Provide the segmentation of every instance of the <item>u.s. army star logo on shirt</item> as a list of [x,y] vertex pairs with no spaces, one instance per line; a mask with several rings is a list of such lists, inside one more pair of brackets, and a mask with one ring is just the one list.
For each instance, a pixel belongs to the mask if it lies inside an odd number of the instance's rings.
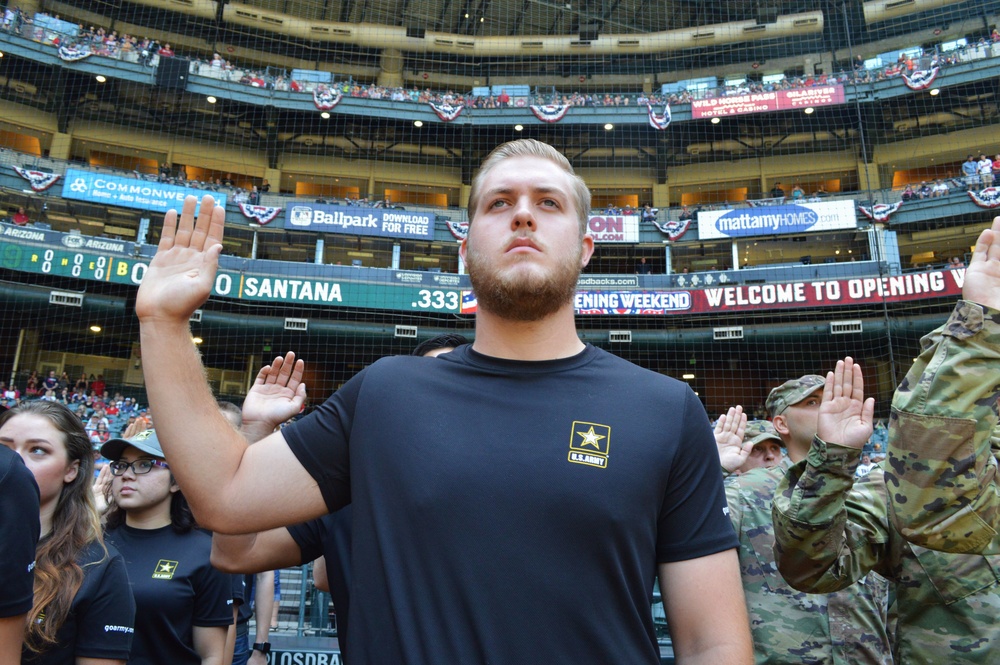
[[166,580],[172,579],[178,565],[178,561],[164,560],[160,559],[158,562],[152,576],[153,579]]
[[606,468],[608,463],[611,427],[606,425],[580,421],[573,421],[572,426],[568,458],[569,462],[602,468]]

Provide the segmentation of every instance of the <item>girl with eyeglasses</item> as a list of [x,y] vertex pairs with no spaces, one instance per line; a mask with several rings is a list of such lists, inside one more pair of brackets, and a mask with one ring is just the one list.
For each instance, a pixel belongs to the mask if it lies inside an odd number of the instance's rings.
[[[135,607],[123,558],[114,547],[104,543],[91,486],[94,460],[89,439],[80,420],[66,407],[55,402],[31,401],[5,412],[0,417],[0,443],[18,453],[34,476],[39,489],[41,534],[36,554],[33,607],[29,612],[21,663],[35,665],[121,665],[128,659],[132,642]],[[25,514],[13,519],[29,519]]]
[[211,536],[197,528],[192,514],[169,469],[154,430],[146,430],[131,437],[111,439],[100,448],[103,456],[110,460],[109,469],[112,475],[106,520],[106,538],[124,555],[137,608],[136,633],[129,665],[222,665],[227,628],[233,622],[231,576],[220,572],[210,566]]

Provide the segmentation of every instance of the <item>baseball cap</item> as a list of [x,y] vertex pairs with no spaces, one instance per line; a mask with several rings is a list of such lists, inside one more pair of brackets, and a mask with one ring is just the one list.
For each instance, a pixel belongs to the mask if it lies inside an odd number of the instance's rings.
[[790,406],[795,405],[822,388],[825,383],[825,378],[818,375],[806,375],[796,379],[790,380],[773,389],[768,396],[765,404],[765,408],[772,418],[782,413]]
[[120,458],[122,451],[128,446],[132,446],[141,451],[148,454],[161,459],[165,459],[154,428],[139,433],[129,439],[121,438],[109,439],[101,448],[101,455],[107,459],[114,460]]
[[782,440],[769,420],[753,420],[746,425],[744,437],[744,443],[748,443],[752,446],[769,439],[772,439],[783,444]]

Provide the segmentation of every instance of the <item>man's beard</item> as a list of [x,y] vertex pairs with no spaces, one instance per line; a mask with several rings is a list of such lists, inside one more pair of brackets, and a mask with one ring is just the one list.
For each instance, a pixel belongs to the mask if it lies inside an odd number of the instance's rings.
[[501,270],[487,258],[479,254],[470,243],[467,250],[466,261],[470,279],[477,301],[477,307],[506,320],[528,322],[537,321],[555,313],[574,298],[581,267],[582,244],[579,250],[559,264],[546,276],[524,270]]

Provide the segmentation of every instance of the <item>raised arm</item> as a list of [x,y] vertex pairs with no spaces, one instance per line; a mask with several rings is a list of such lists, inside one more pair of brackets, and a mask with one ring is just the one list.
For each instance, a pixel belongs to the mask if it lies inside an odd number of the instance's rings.
[[747,418],[741,405],[733,406],[717,420],[714,430],[715,439],[719,454],[720,464],[724,473],[729,474],[739,469],[747,461],[753,446],[744,443],[744,437],[747,424]]
[[1000,217],[996,217],[991,228],[981,232],[963,282],[963,297],[946,323],[921,340],[922,352],[895,393],[889,435],[886,480],[894,524],[906,540],[927,548],[959,553],[978,552],[994,554],[1000,552],[1000,539],[996,536],[1000,519],[1000,481],[997,476],[997,401],[1000,389]]
[[188,196],[179,217],[174,210],[166,214],[159,246],[139,289],[136,306],[144,359],[144,377],[150,401],[156,415],[157,433],[171,468],[202,527],[223,533],[255,532],[319,516],[327,510],[316,482],[298,461],[278,431],[250,449],[218,412],[195,346],[191,343],[190,316],[210,295],[217,271],[223,233],[225,210],[216,207],[210,195],[204,198],[196,221],[195,216],[196,199]]
[[779,571],[792,587],[809,593],[827,593],[846,588],[873,569],[888,576],[883,563],[890,535],[881,471],[876,468],[865,481],[854,484],[854,472],[860,460],[860,450],[872,433],[873,400],[864,398],[862,370],[849,358],[838,362],[836,371],[827,373],[816,436],[805,460],[793,466],[779,484],[771,507],[776,542],[774,552]]

